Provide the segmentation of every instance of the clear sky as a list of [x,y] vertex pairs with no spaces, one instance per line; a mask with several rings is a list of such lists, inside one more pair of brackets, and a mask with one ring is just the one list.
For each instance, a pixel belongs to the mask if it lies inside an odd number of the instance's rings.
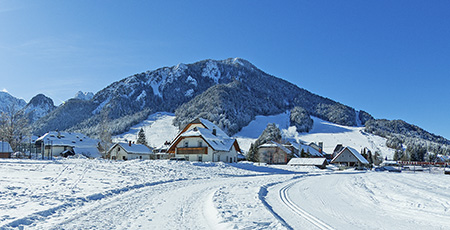
[[44,1],[10,1],[0,0],[0,89],[27,101],[40,92],[50,97],[58,104],[74,96],[78,90],[96,92],[113,82],[134,74],[180,63],[191,63],[206,59],[244,58],[269,74],[285,79],[312,92],[368,112],[377,118],[401,119],[450,139],[450,1],[446,0],[344,1],[329,0],[289,1],[234,0],[230,1],[114,1],[110,0]]

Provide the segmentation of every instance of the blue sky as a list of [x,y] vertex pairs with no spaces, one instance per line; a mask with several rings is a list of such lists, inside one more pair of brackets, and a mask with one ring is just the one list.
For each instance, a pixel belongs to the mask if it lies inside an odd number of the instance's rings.
[[443,0],[429,1],[358,1],[255,1],[101,1],[97,0],[65,1],[0,1],[0,89],[29,101],[36,94],[43,93],[50,97],[58,104],[74,95],[78,90],[96,92],[113,82],[134,74],[180,63],[191,63],[206,59],[223,59],[236,56],[247,59],[265,72],[287,80],[314,93],[327,97],[358,109],[367,111],[377,118],[401,119],[419,126],[431,132],[450,138],[450,13],[450,1]]

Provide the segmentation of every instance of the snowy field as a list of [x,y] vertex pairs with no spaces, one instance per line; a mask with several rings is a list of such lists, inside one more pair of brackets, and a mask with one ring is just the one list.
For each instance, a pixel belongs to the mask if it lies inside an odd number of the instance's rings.
[[105,160],[71,159],[59,159],[51,161],[3,159],[0,164],[0,229],[227,229],[450,229],[450,175],[423,173],[403,173],[322,170],[284,166],[270,166],[241,163],[229,164],[219,163],[178,162],[165,160],[113,162]]

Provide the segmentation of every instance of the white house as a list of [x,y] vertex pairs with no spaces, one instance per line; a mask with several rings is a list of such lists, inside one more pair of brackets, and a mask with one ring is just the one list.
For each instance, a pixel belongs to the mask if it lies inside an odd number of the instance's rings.
[[112,146],[108,151],[107,154],[107,158],[113,160],[122,160],[143,159],[152,159],[153,157],[152,149],[144,145],[140,144],[133,144],[130,142],[128,143],[117,143]]
[[337,153],[331,161],[331,163],[336,164],[338,164],[348,166],[356,166],[360,167],[364,165],[368,165],[369,163],[358,151],[350,147],[345,147]]
[[241,151],[237,142],[235,139],[231,138],[214,124],[206,119],[198,118],[187,125],[175,138],[172,142],[168,150],[168,153],[177,158],[184,158],[190,161],[199,161],[204,162],[208,161],[215,162],[219,161],[228,162],[237,162],[237,156]]
[[48,157],[51,156],[66,156],[70,155],[79,154],[89,157],[97,158],[102,156],[97,147],[100,140],[92,139],[83,134],[79,133],[75,133],[55,131],[51,131],[38,138],[35,143],[37,148],[39,148],[44,152],[44,156]]
[[0,141],[0,158],[11,158],[11,153],[12,155],[13,151],[9,143],[7,142]]

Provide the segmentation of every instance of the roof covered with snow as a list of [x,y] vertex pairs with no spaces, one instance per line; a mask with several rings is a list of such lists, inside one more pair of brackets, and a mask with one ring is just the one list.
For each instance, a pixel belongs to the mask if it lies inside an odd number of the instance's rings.
[[[237,143],[235,139],[228,136],[224,131],[219,128],[213,123],[207,120],[202,118],[196,119],[186,126],[185,130],[181,131],[181,132],[175,139],[172,143],[172,145],[169,150],[174,148],[180,140],[189,137],[199,137],[205,140],[209,146],[213,149],[217,151],[230,151],[233,145]],[[201,126],[196,126],[192,128],[188,128],[190,124],[199,124],[200,122],[205,128],[199,127]],[[241,151],[237,145],[236,149],[239,153]]]
[[140,144],[131,144],[131,145],[128,143],[119,143],[115,145],[111,148],[111,149],[118,145],[124,149],[127,153],[132,154],[152,154],[152,150],[148,147],[144,145]]
[[283,151],[288,154],[292,154],[292,151],[283,145],[279,143],[272,141],[269,142],[259,146],[259,148],[278,148],[282,150]]
[[295,143],[291,143],[293,147],[297,149],[299,151],[299,155],[300,154],[302,150],[307,153],[308,153],[312,156],[317,157],[321,157],[325,155],[322,153],[321,153],[314,148],[308,145],[304,144]]
[[338,153],[331,161],[331,162],[335,162],[343,153],[347,151],[351,153],[357,160],[363,164],[369,164],[369,163],[356,149],[347,146]]
[[235,141],[235,139],[233,139],[227,136],[219,135],[219,133],[218,129],[216,135],[213,134],[211,130],[204,128],[195,128],[197,129],[192,129],[185,132],[180,135],[182,137],[200,137],[204,139],[208,144],[210,147],[217,151],[229,151],[232,147]]
[[60,146],[66,146],[83,148],[90,147],[96,147],[99,141],[100,140],[94,139],[92,139],[83,134],[79,133],[61,132],[55,131],[51,131],[38,138],[36,141],[37,142],[43,141],[45,145]]

